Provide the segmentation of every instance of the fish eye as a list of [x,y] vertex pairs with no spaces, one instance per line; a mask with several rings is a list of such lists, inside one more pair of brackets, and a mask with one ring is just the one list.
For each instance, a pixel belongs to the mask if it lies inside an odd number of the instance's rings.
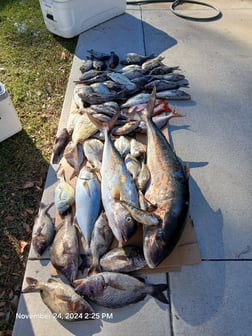
[[126,216],[125,221],[127,223],[132,223],[133,222],[133,218],[130,216]]

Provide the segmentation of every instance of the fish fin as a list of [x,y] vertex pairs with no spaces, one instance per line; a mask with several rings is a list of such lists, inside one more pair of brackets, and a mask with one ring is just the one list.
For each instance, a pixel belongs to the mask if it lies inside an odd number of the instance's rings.
[[152,291],[151,295],[160,301],[166,304],[169,304],[169,302],[165,295],[162,292],[166,290],[167,290],[168,286],[167,284],[154,284],[156,285],[151,285],[152,287]]
[[31,277],[26,277],[26,281],[28,284],[28,285],[24,290],[23,288],[23,293],[27,293],[36,291],[38,288],[38,280],[35,279]]
[[99,120],[94,117],[89,113],[87,113],[87,115],[89,119],[99,130],[103,132],[105,130],[110,130],[114,127],[117,120],[120,114],[120,111],[118,111],[109,121],[103,122]]

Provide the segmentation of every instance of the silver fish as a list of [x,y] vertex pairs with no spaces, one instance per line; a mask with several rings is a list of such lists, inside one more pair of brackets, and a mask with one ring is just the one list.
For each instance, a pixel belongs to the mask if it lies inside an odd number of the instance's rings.
[[145,164],[144,160],[142,160],[140,172],[139,173],[136,180],[136,184],[139,190],[143,192],[144,192],[148,183],[150,179],[150,172],[147,165]]
[[171,67],[164,64],[161,64],[161,65],[154,68],[149,72],[149,75],[155,76],[156,75],[163,75],[171,73],[175,70],[177,70],[180,68],[177,66]]
[[169,81],[161,79],[156,79],[146,84],[144,87],[145,90],[152,90],[155,86],[157,91],[161,91],[173,89],[177,89],[181,86],[178,83],[178,82]]
[[71,179],[75,176],[77,176],[80,170],[80,168],[82,164],[84,161],[84,155],[82,147],[82,145],[80,144],[74,145],[71,141],[66,148],[64,152],[64,156],[69,165],[74,169],[73,173],[70,178]]
[[132,176],[133,179],[135,180],[137,177],[139,173],[141,168],[141,164],[140,163],[135,157],[128,153],[125,158],[125,163],[128,170]]
[[150,182],[146,189],[145,195],[146,199],[157,207],[154,213],[160,217],[162,221],[160,225],[156,226],[144,226],[144,255],[149,267],[154,268],[169,255],[177,243],[184,228],[189,208],[189,188],[188,179],[181,164],[164,135],[152,121],[151,117],[155,104],[156,92],[154,88],[147,110],[141,115],[147,126],[147,163],[151,176]]
[[124,85],[126,89],[131,90],[132,90],[136,89],[136,85],[129,80],[124,74],[115,72],[111,72],[107,74],[109,78],[117,83]]
[[125,135],[129,134],[138,128],[140,121],[130,121],[126,123],[124,123],[121,125],[117,126],[112,129],[112,134],[115,135]]
[[142,69],[136,69],[132,70],[124,71],[123,74],[125,76],[129,79],[132,80],[140,77],[145,75],[146,74],[146,70]]
[[64,274],[67,279],[71,282],[76,279],[78,271],[79,257],[79,245],[77,232],[74,224],[73,223],[72,214],[69,212],[63,219],[63,223],[59,227],[55,236],[52,246],[50,250],[50,259],[53,266],[62,273]]
[[157,95],[156,93],[157,98],[165,99],[170,100],[190,100],[191,98],[191,96],[183,90],[176,89],[174,90],[168,90],[157,92]]
[[109,94],[110,92],[110,91],[107,87],[107,86],[100,82],[96,83],[94,83],[89,86],[92,88],[93,92],[99,93],[102,94]]
[[109,251],[101,257],[100,262],[103,272],[114,272],[127,273],[135,271],[141,269],[147,265],[144,257],[142,248],[135,246],[130,245],[126,246],[115,248]]
[[129,98],[125,103],[121,105],[121,108],[124,108],[129,107],[143,103],[144,103],[148,102],[150,98],[150,94],[148,93],[140,93],[134,96]]
[[159,56],[157,57],[156,57],[150,60],[145,61],[142,65],[142,69],[150,71],[151,70],[156,67],[157,67],[164,64],[162,62],[164,58],[163,56]]
[[107,67],[106,63],[102,60],[93,59],[93,63],[92,64],[93,68],[99,71],[102,71],[106,69]]
[[98,75],[104,74],[104,72],[99,70],[92,69],[88,71],[83,73],[79,79],[81,81],[89,80],[89,79],[93,78]]
[[60,214],[62,214],[66,211],[73,205],[75,201],[74,190],[72,186],[68,183],[65,181],[64,170],[62,169],[58,172],[58,176],[60,180],[55,189],[54,194],[54,201],[56,209],[58,210]]
[[97,139],[89,139],[84,142],[83,147],[84,153],[87,159],[92,165],[95,169],[96,168],[100,169],[102,160],[103,150],[103,142]]
[[156,298],[162,302],[168,304],[167,299],[162,292],[167,289],[167,284],[163,284],[155,285],[147,284],[129,275],[113,272],[104,272],[82,279],[74,281],[78,285],[75,290],[83,296],[100,305],[110,308],[118,308],[143,300],[148,294]]
[[149,59],[152,59],[156,56],[153,54],[147,56],[143,55],[141,55],[136,53],[130,52],[132,53],[127,53],[125,60],[122,60],[120,63],[124,65],[127,64],[136,64],[141,65],[146,61]]
[[100,183],[95,173],[88,168],[89,167],[84,166],[80,172],[76,184],[76,189],[75,193],[76,201],[76,217],[78,224],[85,239],[87,250],[90,246],[91,237],[95,222],[99,214],[101,207],[101,188]]
[[114,238],[113,233],[110,227],[109,227],[107,218],[105,213],[103,212],[102,212],[96,221],[93,230],[90,245],[90,250],[92,257],[92,263],[89,269],[89,274],[97,273],[101,271],[100,262],[100,257],[106,253],[109,249],[112,243]]
[[122,135],[114,141],[114,144],[116,148],[121,155],[123,157],[124,157],[129,153],[130,149],[130,142],[128,138]]
[[90,115],[89,117],[91,121],[95,123],[103,133],[105,137],[101,170],[101,174],[102,178],[101,182],[102,196],[102,201],[109,223],[114,235],[118,241],[122,243],[127,241],[132,236],[136,229],[136,224],[125,208],[116,201],[118,197],[131,203],[138,206],[138,195],[136,187],[132,180],[132,179],[120,154],[115,147],[108,133],[113,126],[119,115],[119,111],[118,114],[113,117],[109,123],[102,123],[95,119]]
[[92,69],[93,65],[93,61],[90,59],[86,59],[88,60],[83,60],[83,62],[80,68],[80,71],[83,73]]
[[162,79],[170,81],[176,81],[174,82],[180,81],[185,79],[185,76],[181,74],[177,73],[169,73],[162,75],[163,74],[157,75],[153,75],[153,79]]
[[34,249],[37,253],[37,254],[41,256],[44,252],[47,247],[51,244],[54,238],[55,234],[55,228],[53,220],[48,212],[51,207],[52,207],[54,203],[52,203],[48,205],[47,206],[42,203],[40,208],[39,213],[35,220],[32,233],[32,242]]
[[130,154],[136,158],[138,158],[144,156],[145,156],[146,152],[146,148],[145,147],[142,143],[138,141],[134,138],[132,138],[130,142]]
[[45,305],[47,306],[57,319],[65,320],[70,322],[73,321],[91,319],[95,312],[89,303],[76,293],[74,289],[70,286],[54,279],[50,278],[47,282],[39,281],[36,279],[30,277],[26,277],[26,281],[29,285],[23,291],[23,293],[27,293],[39,291],[42,299]]

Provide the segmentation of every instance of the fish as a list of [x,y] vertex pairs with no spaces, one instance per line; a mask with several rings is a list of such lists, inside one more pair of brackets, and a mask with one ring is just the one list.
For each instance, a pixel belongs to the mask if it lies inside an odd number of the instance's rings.
[[102,161],[103,149],[103,142],[97,139],[89,139],[84,142],[83,147],[84,153],[87,159],[92,165],[93,167],[98,169],[99,171],[101,166]]
[[110,56],[110,54],[102,52],[96,51],[93,49],[89,49],[91,50],[87,50],[88,53],[95,58],[99,60],[108,60]]
[[122,124],[124,125],[120,125],[113,128],[111,133],[114,135],[126,135],[132,132],[137,129],[140,123],[140,121],[137,121],[133,120],[135,121],[127,121],[129,122]]
[[34,249],[39,256],[43,254],[46,249],[52,242],[54,238],[55,234],[55,229],[54,222],[52,218],[48,212],[50,208],[55,204],[53,203],[46,205],[42,203],[40,208],[39,213],[35,220],[32,233],[32,244]]
[[151,54],[147,56],[139,54],[132,52],[131,53],[127,53],[125,60],[121,60],[120,64],[127,65],[134,64],[141,65],[146,61],[150,59],[152,59],[156,56],[153,54]]
[[129,64],[131,65],[127,65],[123,67],[119,70],[118,71],[118,72],[122,72],[122,73],[133,70],[140,70],[142,69],[141,65],[135,64]]
[[111,272],[128,273],[139,270],[145,267],[147,264],[144,257],[142,248],[136,246],[130,245],[126,245],[128,246],[118,247],[113,249],[109,251],[102,256],[100,260],[100,265],[103,272]]
[[84,166],[80,172],[78,178],[77,178],[75,194],[76,202],[76,217],[78,224],[85,239],[86,246],[84,247],[88,250],[90,246],[90,242],[92,233],[96,219],[97,219],[101,209],[101,188],[100,183],[97,177],[96,173],[86,166]]
[[103,75],[104,73],[104,72],[99,70],[93,69],[92,69],[88,71],[83,73],[79,79],[79,81],[85,81],[95,77],[99,75]]
[[185,76],[183,74],[175,73],[166,73],[168,74],[152,75],[153,79],[162,79],[170,81],[176,81],[174,82],[180,81],[185,79]]
[[79,95],[83,102],[90,104],[101,104],[107,101],[115,100],[119,100],[124,99],[124,95],[121,94],[121,92],[117,93],[105,93],[101,94],[101,93],[92,92],[92,93],[79,94]]
[[121,135],[114,141],[114,145],[122,157],[125,157],[130,151],[130,142],[128,138],[122,135]]
[[98,74],[92,77],[85,79],[81,79],[81,78],[77,81],[73,81],[77,84],[81,84],[90,85],[95,83],[102,82],[106,81],[108,77],[107,78],[107,74],[106,71],[103,71]]
[[29,293],[39,291],[41,298],[44,303],[50,310],[56,318],[71,322],[73,321],[91,319],[95,314],[95,312],[91,305],[83,298],[79,295],[76,292],[71,286],[62,282],[58,281],[53,278],[49,278],[47,282],[41,281],[31,277],[26,277],[26,281],[28,285],[23,291],[23,293]]
[[142,69],[136,69],[125,71],[123,73],[124,77],[125,76],[132,81],[134,79],[144,76],[146,74],[146,70],[145,70],[141,68]]
[[83,84],[76,84],[74,88],[73,97],[73,99],[77,107],[81,109],[81,108],[85,107],[83,105],[83,103],[79,95],[79,93],[89,93],[93,92],[93,88],[88,85],[81,83]]
[[108,62],[109,68],[113,69],[116,68],[119,63],[119,58],[117,54],[115,52],[111,51],[110,54],[110,58],[109,56]]
[[77,146],[78,143],[82,143],[87,139],[93,135],[97,132],[97,128],[89,119],[87,115],[87,112],[86,112],[81,115],[81,116],[77,121],[74,128],[72,135],[72,139],[73,147],[76,146]]
[[151,76],[158,75],[163,75],[171,73],[175,70],[178,70],[179,68],[178,66],[170,67],[164,64],[160,64],[160,65],[150,70],[149,75],[153,75]]
[[133,106],[139,104],[148,102],[150,98],[150,94],[148,93],[139,93],[129,98],[125,103],[121,104],[121,108],[125,108]]
[[141,115],[147,127],[147,165],[149,169],[151,177],[145,192],[145,198],[152,204],[156,204],[156,210],[153,212],[161,218],[161,224],[157,226],[144,226],[143,246],[145,258],[149,267],[154,268],[158,265],[171,253],[178,241],[183,231],[188,214],[189,206],[189,183],[183,167],[164,135],[154,123],[151,117],[155,104],[156,92],[154,88],[148,106]]
[[75,126],[78,120],[79,119],[80,119],[82,115],[79,113],[70,113],[67,121],[67,127],[66,127],[67,129],[69,134],[72,134]]
[[109,94],[110,92],[110,91],[106,85],[100,82],[96,83],[98,82],[91,84],[90,87],[92,88],[93,92],[99,93],[102,94]]
[[62,215],[75,203],[75,199],[74,190],[72,186],[68,183],[65,180],[64,169],[60,169],[59,173],[58,171],[59,182],[55,188],[54,195],[54,200],[55,206],[59,213]]
[[79,174],[80,168],[84,161],[84,155],[83,151],[82,144],[80,144],[74,145],[71,141],[66,148],[64,152],[64,157],[68,163],[74,170],[71,176],[70,175],[70,180],[75,176],[76,176]]
[[81,65],[80,70],[82,73],[86,72],[92,69],[93,65],[93,60],[91,59],[85,59],[87,60],[83,60],[83,64]]
[[134,138],[133,137],[130,141],[130,153],[133,157],[138,158],[145,156],[146,152],[145,145],[138,141]]
[[135,181],[140,171],[141,167],[141,165],[139,161],[133,156],[129,153],[128,153],[125,158],[125,163],[128,170],[132,176],[133,180]]
[[145,85],[149,82],[154,79],[154,76],[146,75],[142,75],[142,76],[131,79],[131,81],[135,84],[137,89],[139,90],[143,90]]
[[163,64],[164,57],[163,56],[159,56],[154,58],[153,59],[147,60],[142,64],[142,69],[150,71],[155,68],[159,66],[163,65]]
[[79,242],[76,228],[73,222],[72,212],[70,210],[64,217],[62,222],[59,226],[56,233],[53,243],[50,250],[50,259],[53,266],[59,271],[71,282],[76,279],[78,271],[79,259]]
[[107,216],[106,216],[105,212],[101,212],[101,213],[95,223],[94,226],[91,238],[90,246],[90,250],[92,257],[92,263],[89,269],[88,273],[89,275],[95,273],[97,273],[101,271],[100,262],[100,257],[106,253],[109,249],[112,243],[114,238],[113,233],[111,229],[108,224]]
[[112,80],[107,80],[104,82],[102,83],[107,86],[109,90],[119,92],[123,90],[124,89],[124,85],[117,83]]
[[119,111],[109,122],[101,122],[89,115],[90,120],[97,125],[99,129],[104,135],[105,139],[103,153],[101,169],[101,181],[102,201],[108,220],[110,226],[116,239],[123,244],[133,235],[136,229],[136,224],[126,209],[115,200],[120,194],[120,199],[125,200],[137,206],[138,206],[138,193],[135,185],[120,154],[117,150],[109,134],[109,132],[113,127],[120,113]]
[[115,82],[125,86],[126,89],[129,90],[134,90],[136,89],[136,85],[129,80],[124,74],[116,72],[111,72],[107,74],[108,77]]
[[93,68],[99,71],[102,71],[106,69],[107,67],[106,63],[102,60],[97,59],[93,59],[93,63],[92,64]]
[[146,284],[133,276],[125,274],[113,272],[103,272],[86,278],[77,280],[74,282],[76,286],[75,291],[86,298],[99,305],[111,308],[119,308],[143,300],[147,295],[151,295],[166,304],[168,304],[168,300],[162,292],[168,288],[167,284],[157,284],[159,285]]
[[189,94],[182,90],[176,89],[172,90],[168,90],[157,92],[157,98],[165,99],[170,100],[190,100],[191,98],[190,94]]
[[141,192],[145,192],[145,190],[149,181],[151,176],[147,164],[146,164],[143,159],[141,163],[141,168],[138,175],[136,179],[136,183],[137,187]]
[[152,90],[154,87],[155,86],[157,91],[161,91],[173,89],[177,89],[181,86],[178,83],[178,82],[169,81],[161,79],[156,79],[146,84],[144,87],[145,90]]
[[59,133],[56,138],[54,147],[53,148],[53,152],[52,163],[54,164],[58,164],[65,148],[68,143],[70,139],[70,136],[67,129],[65,128],[63,128]]
[[131,204],[122,200],[118,200],[130,213],[133,218],[139,223],[150,226],[157,226],[161,221],[160,217],[154,213],[149,212],[144,210],[140,208],[138,208]]

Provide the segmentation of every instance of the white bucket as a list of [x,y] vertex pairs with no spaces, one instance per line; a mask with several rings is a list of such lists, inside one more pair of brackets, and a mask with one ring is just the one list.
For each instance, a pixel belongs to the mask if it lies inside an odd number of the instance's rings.
[[124,13],[126,8],[126,0],[54,0],[40,0],[40,4],[44,20],[48,30],[53,33],[62,37],[71,38],[99,24]]
[[7,90],[6,90],[4,85],[0,82],[0,142],[13,135],[22,130],[22,126],[18,117],[15,109],[8,94]]

